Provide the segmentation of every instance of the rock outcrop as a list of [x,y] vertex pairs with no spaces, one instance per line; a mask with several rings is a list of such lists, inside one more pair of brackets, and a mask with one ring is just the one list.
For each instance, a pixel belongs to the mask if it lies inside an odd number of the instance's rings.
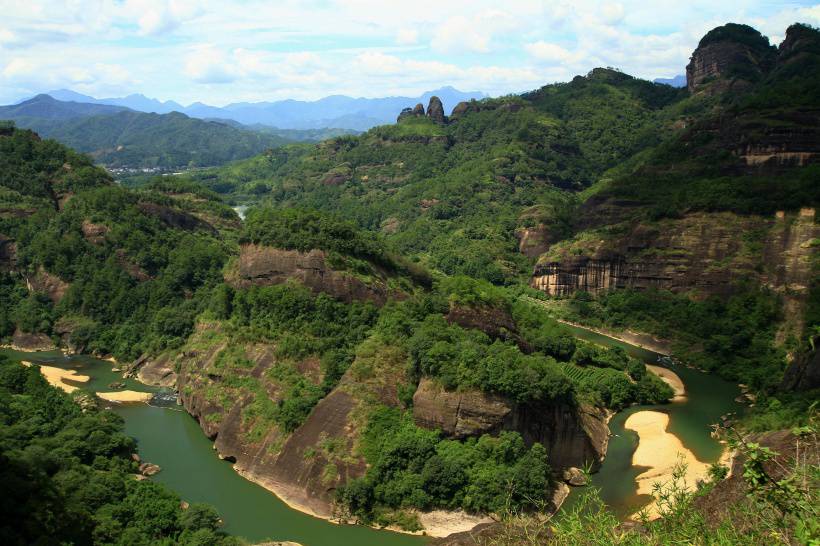
[[254,285],[267,285],[282,284],[290,280],[296,280],[316,293],[326,293],[344,302],[361,301],[369,301],[379,305],[384,304],[389,296],[402,297],[402,294],[387,288],[387,272],[377,272],[377,277],[372,282],[366,283],[349,273],[331,268],[327,261],[327,254],[319,249],[304,253],[292,250],[286,250],[251,244],[244,244],[241,248],[236,275],[227,279],[236,287],[246,287]]
[[728,90],[741,91],[749,87],[750,83],[759,80],[774,66],[776,51],[760,33],[749,26],[731,23],[714,29],[705,35],[694,52],[686,68],[687,86],[691,93],[705,92],[711,95]]
[[104,243],[105,237],[110,230],[110,228],[103,224],[96,224],[84,219],[81,226],[81,230],[85,239],[92,244],[96,245],[100,245]]
[[408,107],[403,109],[400,113],[397,119],[397,123],[404,119],[411,118],[425,117],[425,111],[423,105],[419,102],[415,107],[411,108]]
[[31,276],[26,276],[26,282],[28,290],[32,292],[46,293],[53,303],[58,303],[64,296],[70,285],[57,276],[48,272],[41,266],[40,266],[35,274]]
[[16,329],[12,337],[11,348],[20,351],[49,351],[57,349],[54,343],[46,334],[38,333],[26,333]]
[[[781,384],[781,388],[788,391],[805,391],[815,389],[820,389],[820,350],[815,349],[801,354],[798,354],[786,370]],[[813,341],[813,347],[820,347],[820,336],[816,336]]]
[[157,218],[169,227],[186,230],[200,230],[209,232],[215,235],[219,234],[213,226],[191,214],[162,205],[150,202],[140,202],[137,207],[144,213]]
[[165,387],[175,387],[177,378],[175,364],[173,355],[167,353],[156,357],[142,356],[129,365],[125,371],[125,376],[135,376],[140,382],[151,385]]
[[[652,223],[635,223],[615,236],[605,233],[596,233],[554,246],[541,258],[535,267],[531,285],[551,295],[569,295],[581,289],[592,293],[617,288],[660,288],[678,292],[694,291],[704,295],[730,293],[737,281],[751,277],[781,292],[805,293],[811,276],[809,259],[812,240],[820,235],[820,230],[814,221],[814,209],[807,209],[798,215],[779,215],[774,218],[700,213],[687,215],[683,218]],[[762,249],[756,258],[751,250],[758,247]],[[755,234],[756,240],[744,234]]]
[[547,251],[550,245],[553,241],[549,228],[544,224],[539,224],[532,227],[524,227],[516,229],[515,236],[519,242],[519,252],[529,258],[536,258]]
[[451,304],[446,318],[449,323],[457,324],[463,328],[480,330],[492,338],[511,341],[517,344],[522,351],[526,353],[532,352],[532,347],[519,334],[516,323],[508,310],[486,305],[467,306],[455,304]]
[[[232,461],[240,474],[265,487],[299,509],[323,517],[332,517],[335,488],[365,473],[367,465],[355,449],[362,417],[369,412],[372,404],[399,405],[397,386],[408,381],[403,360],[391,353],[395,348],[383,348],[389,353],[384,357],[359,355],[334,389],[317,404],[303,423],[289,434],[276,421],[261,416],[256,408],[276,406],[285,396],[275,377],[277,367],[291,365],[278,361],[273,344],[249,343],[242,346],[242,361],[238,366],[224,355],[237,353],[236,345],[230,346],[218,324],[200,323],[189,345],[196,346],[195,350],[185,348],[179,358],[178,390],[183,407],[197,419],[204,432],[214,441],[214,447],[222,458]],[[306,361],[298,365],[299,373],[317,385],[322,381],[318,361]]]
[[583,467],[590,464],[596,469],[605,456],[609,433],[605,413],[601,410],[587,406],[575,406],[569,403],[557,402],[553,404],[518,405],[500,396],[488,394],[475,390],[448,392],[431,379],[423,377],[413,398],[413,415],[417,426],[433,429],[441,429],[446,436],[459,439],[484,434],[496,434],[504,430],[514,430],[520,433],[528,444],[539,442],[547,449],[550,465],[555,469],[574,467]]
[[446,119],[442,102],[437,96],[432,96],[429,101],[427,112],[427,116],[433,121],[441,124],[446,123]]

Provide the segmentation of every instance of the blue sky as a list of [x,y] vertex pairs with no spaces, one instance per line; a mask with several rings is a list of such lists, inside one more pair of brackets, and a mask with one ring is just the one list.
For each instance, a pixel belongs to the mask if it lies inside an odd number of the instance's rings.
[[0,0],[0,103],[8,103],[51,89],[68,88],[98,97],[117,96],[134,92],[185,104],[196,101],[219,105],[231,102],[285,99],[314,99],[333,94],[360,96],[416,95],[444,85],[496,95],[527,90],[557,81],[566,81],[597,66],[612,66],[642,78],[669,77],[681,73],[700,37],[715,26],[731,21],[754,25],[777,45],[789,24],[798,21],[820,26],[820,2],[688,0],[684,1],[655,0],[602,2],[584,0],[430,1],[351,0],[197,1],[193,0],[45,1]]

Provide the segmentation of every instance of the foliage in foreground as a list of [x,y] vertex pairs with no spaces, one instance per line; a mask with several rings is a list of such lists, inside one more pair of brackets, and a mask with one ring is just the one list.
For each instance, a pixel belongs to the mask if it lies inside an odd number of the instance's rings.
[[123,419],[109,411],[83,410],[66,394],[47,383],[36,366],[26,367],[2,357],[0,364],[0,480],[3,484],[3,494],[0,503],[0,543],[8,545],[53,544],[92,544],[141,545],[167,544],[206,545],[239,544],[238,540],[225,536],[219,529],[221,523],[215,509],[206,505],[193,505],[183,511],[179,496],[151,480],[137,481],[134,477],[137,464],[130,456],[136,449],[135,441],[123,433]]
[[782,477],[775,475],[770,466],[778,454],[768,448],[739,437],[733,444],[744,459],[742,478],[746,493],[736,505],[722,515],[704,513],[697,501],[710,494],[727,473],[716,466],[710,481],[693,490],[684,484],[686,468],[683,463],[677,466],[668,482],[655,484],[653,494],[660,517],[651,521],[643,514],[638,514],[639,524],[623,524],[604,504],[597,489],[589,488],[574,507],[553,517],[517,512],[507,512],[497,533],[489,537],[476,537],[476,543],[482,546],[584,546],[615,545],[656,546],[675,544],[718,545],[722,546],[820,544],[820,469],[816,455],[805,451],[817,447],[816,410],[812,410],[815,416],[811,425],[792,430],[798,438],[794,460],[788,468],[782,468]]

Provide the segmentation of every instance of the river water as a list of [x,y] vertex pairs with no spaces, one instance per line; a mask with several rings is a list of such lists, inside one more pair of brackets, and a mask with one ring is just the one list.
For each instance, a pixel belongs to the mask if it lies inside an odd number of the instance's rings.
[[[30,353],[1,350],[12,358],[77,370],[91,377],[90,382],[77,385],[89,391],[110,391],[109,383],[124,380],[127,389],[152,392],[160,395],[153,405],[140,404],[112,405],[113,409],[125,419],[125,433],[137,439],[141,458],[161,466],[162,472],[151,478],[168,486],[189,502],[203,502],[213,505],[224,518],[226,532],[254,541],[270,540],[293,541],[309,546],[341,545],[358,546],[419,546],[427,542],[426,538],[350,525],[335,525],[292,509],[267,490],[239,476],[228,462],[221,460],[195,420],[175,404],[171,395],[162,400],[162,390],[144,385],[132,379],[123,380],[120,373],[113,371],[111,363],[85,356],[65,356],[58,352]],[[678,436],[700,461],[713,462],[719,458],[723,447],[710,436],[710,424],[717,422],[720,416],[741,408],[733,399],[740,393],[737,387],[714,376],[681,366],[669,365],[684,381],[687,393],[685,400],[659,406],[643,406],[630,408],[616,415],[610,423],[611,437],[605,462],[591,481],[600,488],[603,499],[620,515],[629,515],[649,500],[637,496],[635,478],[643,469],[631,466],[632,455],[637,445],[637,435],[622,426],[633,412],[650,409],[666,412],[671,416],[668,431]],[[607,346],[622,346],[633,356],[651,364],[657,364],[658,354],[578,327],[570,327],[577,336]],[[571,505],[578,496],[576,492],[567,502]]]
[[[659,354],[577,326],[565,325],[578,337],[601,345],[622,347],[632,356],[649,364],[664,365],[676,373],[684,384],[687,393],[684,399],[657,406],[636,406],[623,410],[613,417],[609,424],[611,433],[605,460],[598,472],[592,475],[592,483],[600,489],[602,498],[621,518],[631,515],[644,506],[652,499],[647,496],[637,496],[636,477],[646,469],[631,465],[632,456],[638,445],[638,436],[634,431],[625,429],[624,424],[629,416],[639,411],[652,410],[667,413],[670,419],[667,431],[677,436],[686,447],[701,461],[709,463],[718,462],[724,447],[710,436],[712,424],[719,422],[721,416],[729,413],[742,411],[742,405],[734,401],[740,393],[739,387],[714,375],[669,362],[659,362]],[[569,507],[579,497],[577,488],[564,507]]]

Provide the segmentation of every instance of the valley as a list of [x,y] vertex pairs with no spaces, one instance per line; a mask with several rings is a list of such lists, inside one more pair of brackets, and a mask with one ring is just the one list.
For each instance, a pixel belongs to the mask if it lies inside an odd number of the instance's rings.
[[[0,111],[15,114],[0,126],[0,445],[11,517],[26,524],[0,524],[3,543],[240,545],[275,540],[303,544],[429,544],[437,546],[527,546],[531,544],[730,544],[811,543],[819,537],[817,432],[820,342],[820,161],[820,30],[805,24],[791,24],[777,47],[751,26],[729,23],[705,33],[691,55],[684,88],[650,82],[609,67],[523,93],[447,104],[433,94],[422,103],[393,108],[402,97],[367,104],[392,111],[391,123],[363,127],[361,134],[311,132],[300,137],[171,113],[134,112],[119,102],[162,108],[174,106],[133,97],[79,103],[42,96]],[[97,163],[125,169],[173,169],[185,165],[184,173],[117,180]],[[236,104],[225,110],[246,112],[286,106]],[[136,138],[107,157],[111,139]],[[21,122],[32,109],[39,112],[33,131]],[[299,103],[303,113],[326,103]]]

